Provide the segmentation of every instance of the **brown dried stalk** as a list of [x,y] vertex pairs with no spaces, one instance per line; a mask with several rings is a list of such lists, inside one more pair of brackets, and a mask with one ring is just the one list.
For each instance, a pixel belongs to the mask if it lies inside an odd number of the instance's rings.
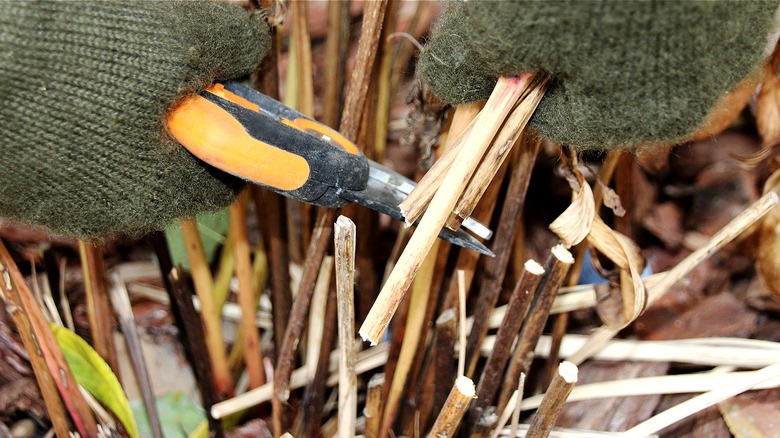
[[438,376],[436,380],[434,400],[434,412],[440,412],[448,395],[450,390],[448,386],[441,384],[441,382],[445,382],[454,381],[457,377],[456,368],[452,366],[454,355],[454,350],[456,338],[456,325],[457,319],[455,310],[451,308],[444,311],[436,320],[436,332],[434,346],[434,351],[435,357],[434,364],[431,368],[431,372]]
[[354,330],[354,278],[356,237],[355,224],[345,216],[339,216],[334,226],[335,240],[335,253],[338,326],[339,340],[339,384],[338,413],[339,423],[337,437],[342,438],[350,438],[355,436],[355,425],[357,409],[357,387],[355,371]]
[[495,245],[493,249],[496,255],[493,259],[487,259],[485,263],[482,283],[474,310],[474,323],[468,338],[466,375],[471,375],[478,359],[480,346],[488,328],[489,316],[496,305],[506,272],[512,250],[512,245],[522,210],[533,167],[540,145],[539,139],[534,136],[524,138],[520,151],[520,160],[512,171],[503,209],[500,216],[499,223],[495,236]]
[[252,282],[252,271],[251,252],[248,239],[247,220],[247,211],[248,193],[244,191],[230,207],[230,227],[234,240],[233,250],[235,255],[236,271],[236,276],[238,280],[238,301],[242,311],[241,318],[241,327],[244,352],[244,360],[249,378],[249,388],[251,389],[261,386],[266,382],[263,367],[263,357],[260,347],[260,339],[255,320],[257,309],[258,298],[255,294]]
[[578,371],[577,366],[570,362],[562,362],[558,368],[558,372],[553,379],[543,399],[539,408],[533,418],[526,434],[526,438],[547,438],[553,427],[568,396],[576,384]]
[[323,91],[322,95],[323,113],[321,121],[332,128],[338,128],[341,109],[344,80],[345,62],[347,58],[347,51],[349,40],[349,2],[328,2],[328,31],[325,46],[325,58]]
[[79,240],[79,247],[86,298],[88,315],[93,346],[98,354],[105,359],[116,375],[119,371],[115,347],[112,334],[112,326],[111,319],[112,311],[106,284],[106,274],[102,248],[99,244]]
[[262,226],[262,234],[269,260],[270,278],[270,294],[273,305],[272,309],[274,338],[276,351],[282,351],[283,335],[286,329],[290,316],[292,304],[292,295],[290,291],[290,284],[289,265],[290,261],[287,219],[285,198],[280,195],[256,186],[251,188],[256,208],[257,223]]
[[[303,412],[300,417],[304,433],[299,433],[294,436],[317,436],[321,427],[327,388],[326,384],[329,374],[330,354],[336,339],[336,330],[325,330],[322,336],[317,364],[313,381],[307,385],[303,402]],[[337,323],[337,303],[335,279],[332,275],[327,296],[324,319],[326,326],[331,327]]]
[[430,432],[429,436],[436,437],[442,436],[447,437],[453,436],[459,425],[461,420],[467,411],[472,400],[476,397],[474,383],[467,377],[463,376],[459,376],[456,380],[449,395]]
[[441,187],[432,200],[428,210],[430,214],[424,216],[377,298],[359,332],[363,339],[375,345],[385,331],[398,305],[408,289],[417,270],[433,244],[456,202],[484,152],[503,121],[529,83],[531,76],[526,74],[520,78],[500,78],[485,107],[478,117],[479,122],[475,125],[463,150],[469,152],[460,154],[458,160],[449,170]]
[[352,141],[356,139],[366,99],[370,79],[376,54],[376,49],[381,32],[385,11],[387,4],[387,0],[378,0],[367,3],[364,10],[363,25],[357,51],[356,60],[349,83],[339,131],[348,139]]
[[201,318],[194,306],[192,298],[192,291],[184,280],[184,273],[181,267],[171,268],[171,262],[164,236],[160,232],[154,239],[155,249],[161,264],[161,269],[170,269],[165,277],[169,293],[171,310],[176,319],[183,345],[197,382],[201,395],[206,413],[210,431],[219,437],[223,435],[222,424],[211,415],[210,408],[220,401],[222,396],[217,390],[213,377],[213,372],[207,346],[205,342],[206,338]]
[[528,260],[525,265],[526,269],[516,284],[507,306],[506,312],[495,338],[492,350],[484,367],[477,389],[477,400],[470,409],[467,423],[469,427],[474,427],[478,422],[485,408],[492,404],[508,360],[512,353],[512,345],[518,333],[523,322],[538,285],[545,271],[541,265],[533,260]]
[[314,117],[313,90],[313,73],[311,47],[311,39],[309,35],[307,23],[307,15],[308,7],[307,2],[301,1],[293,1],[291,4],[292,25],[291,32],[292,39],[291,44],[295,48],[290,50],[294,55],[294,60],[295,66],[290,70],[296,75],[291,85],[296,88],[296,97],[295,108],[303,114],[309,117]]
[[366,393],[367,391],[365,407],[363,412],[365,420],[364,434],[366,438],[378,438],[380,429],[382,414],[382,409],[381,405],[383,398],[383,391],[385,375],[381,372],[372,376],[367,385]]
[[322,210],[319,214],[316,227],[307,251],[303,274],[297,294],[293,303],[288,326],[284,336],[282,347],[278,354],[273,384],[274,390],[274,396],[272,400],[272,426],[275,436],[280,436],[286,429],[284,418],[285,405],[290,395],[289,383],[295,360],[295,352],[306,324],[307,316],[318,273],[333,231],[332,225],[335,210]]
[[513,389],[521,373],[528,374],[530,365],[534,350],[548,318],[554,299],[567,274],[569,268],[574,262],[572,255],[563,245],[557,245],[551,249],[552,256],[546,273],[540,285],[528,312],[528,316],[524,323],[511,360],[504,379],[503,388],[499,397],[498,410],[503,412]]

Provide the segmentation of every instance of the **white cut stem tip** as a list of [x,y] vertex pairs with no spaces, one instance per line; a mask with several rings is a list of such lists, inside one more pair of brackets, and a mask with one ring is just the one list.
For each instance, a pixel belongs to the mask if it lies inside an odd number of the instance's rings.
[[566,383],[576,383],[578,379],[578,367],[574,363],[567,361],[560,362],[559,369],[558,369],[560,376],[564,379]]
[[370,346],[372,346],[372,347],[377,345],[377,342],[370,338],[370,336],[365,334],[361,331],[358,332],[360,333],[358,333],[361,338],[363,342],[369,342]]
[[562,244],[557,244],[559,245],[554,246],[551,251],[554,256],[562,262],[568,264],[574,264],[574,259],[572,255]]
[[532,274],[539,276],[544,275],[545,271],[544,267],[533,259],[529,259],[529,260],[525,262],[524,266],[526,271]]
[[459,376],[456,380],[455,384],[460,393],[467,397],[476,398],[476,391],[475,386],[472,380],[465,376]]

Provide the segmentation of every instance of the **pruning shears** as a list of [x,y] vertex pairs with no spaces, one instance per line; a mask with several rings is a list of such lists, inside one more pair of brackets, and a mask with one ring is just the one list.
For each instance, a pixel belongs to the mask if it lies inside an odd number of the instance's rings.
[[[216,84],[186,99],[171,111],[167,118],[167,125],[170,132],[190,153],[211,166],[294,199],[325,207],[338,207],[355,202],[400,220],[404,219],[398,206],[415,187],[415,183],[402,175],[366,158],[356,145],[328,126],[307,117],[268,96],[235,82]],[[454,231],[445,228],[440,231],[439,237],[458,245],[493,257],[492,252],[479,241],[463,230]],[[463,222],[463,227],[486,239],[491,237],[492,232],[479,222],[470,218]]]

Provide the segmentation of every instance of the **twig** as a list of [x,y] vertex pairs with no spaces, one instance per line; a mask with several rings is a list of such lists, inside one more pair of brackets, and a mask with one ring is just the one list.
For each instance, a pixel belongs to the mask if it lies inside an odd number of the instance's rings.
[[349,2],[328,2],[328,31],[325,46],[325,54],[324,77],[322,99],[323,109],[322,122],[333,128],[338,128],[341,109],[346,56],[349,39]]
[[270,294],[273,305],[272,309],[273,319],[274,345],[277,352],[282,351],[283,338],[290,316],[292,305],[292,295],[290,291],[290,284],[289,265],[290,261],[286,207],[286,201],[282,196],[256,186],[251,188],[254,200],[258,222],[262,227],[262,233],[267,253],[269,257],[270,279]]
[[458,342],[459,346],[457,376],[465,376],[466,354],[466,331],[466,302],[465,279],[465,274],[463,270],[457,270],[458,290],[458,316],[459,337]]
[[457,230],[463,221],[469,217],[507,156],[520,137],[524,129],[542,98],[545,92],[547,83],[547,77],[540,77],[539,82],[529,89],[527,94],[510,114],[501,130],[497,133],[496,137],[484,157],[479,167],[469,182],[467,187],[454,210],[454,215],[447,224],[449,229]]
[[363,26],[358,46],[355,64],[348,86],[346,98],[339,130],[346,138],[352,141],[356,139],[365,102],[372,70],[375,59],[377,43],[380,37],[385,10],[387,6],[387,0],[378,0],[367,3],[364,11]]
[[546,274],[540,285],[528,312],[528,317],[524,322],[512,359],[505,375],[504,386],[499,397],[498,408],[503,410],[513,387],[521,372],[528,374],[531,361],[535,347],[547,321],[554,299],[570,267],[574,261],[569,251],[565,249],[563,245],[557,245],[551,249],[552,257]]
[[[324,411],[327,384],[331,362],[331,351],[336,340],[337,331],[332,329],[323,331],[317,364],[317,368],[314,377],[306,387],[303,403],[303,414],[301,415],[303,432],[295,436],[318,436]],[[326,303],[324,322],[330,328],[337,323],[337,302],[335,280],[335,276],[331,276]],[[289,381],[292,388],[302,386],[293,379],[294,373]]]
[[244,192],[239,197],[230,207],[230,227],[234,240],[234,249],[236,265],[236,276],[238,280],[238,301],[242,310],[241,325],[241,330],[243,334],[244,358],[249,379],[249,388],[255,388],[263,385],[265,381],[263,366],[263,357],[260,347],[260,339],[255,320],[258,298],[255,294],[252,282],[252,266],[248,236],[246,210],[248,198],[248,193]]
[[112,313],[106,283],[102,246],[79,240],[79,246],[87,305],[88,315],[93,346],[98,354],[105,359],[116,375],[119,371],[115,347],[112,332],[111,315]]
[[233,384],[225,350],[220,321],[220,313],[214,302],[212,276],[204,252],[196,221],[193,217],[181,220],[181,229],[187,255],[190,262],[192,278],[195,290],[201,304],[201,315],[203,322],[205,338],[215,384],[220,399],[231,396],[233,392]]
[[306,366],[312,379],[316,373],[317,366],[320,355],[323,337],[326,325],[326,311],[327,303],[334,263],[333,256],[325,256],[321,265],[316,282],[310,306],[308,326],[306,332]]
[[385,331],[398,305],[408,289],[415,274],[448,217],[466,183],[473,172],[493,136],[530,80],[530,75],[525,75],[521,78],[500,79],[469,137],[467,148],[468,154],[460,154],[457,163],[451,167],[440,189],[432,200],[428,210],[430,214],[424,216],[372,307],[359,332],[363,340],[375,345]]
[[157,409],[155,397],[138,334],[130,301],[126,287],[117,273],[113,273],[110,277],[111,286],[109,291],[112,304],[117,313],[135,374],[142,396],[152,434],[154,438],[164,437]]
[[459,425],[461,420],[467,411],[472,400],[476,397],[474,383],[467,377],[459,375],[442,409],[433,425],[429,436],[434,437],[448,437],[453,436]]
[[338,309],[339,359],[338,438],[349,438],[355,436],[355,423],[357,411],[357,391],[355,370],[354,333],[354,279],[356,236],[354,223],[345,216],[339,216],[334,226],[335,240],[335,255],[337,295]]
[[327,248],[330,243],[333,230],[332,225],[335,212],[331,210],[322,210],[319,215],[315,232],[307,250],[305,266],[300,286],[293,303],[288,326],[285,333],[281,351],[279,351],[273,384],[274,388],[272,425],[275,436],[280,436],[285,430],[283,414],[285,409],[285,405],[290,395],[289,381],[295,361],[295,352],[305,326],[310,303],[319,270]]
[[378,438],[379,436],[382,414],[382,409],[381,404],[383,399],[384,373],[379,373],[372,376],[367,385],[367,393],[365,406],[363,413],[366,420],[364,434],[366,438]]
[[[484,268],[483,280],[475,306],[474,314],[474,324],[468,338],[467,351],[467,374],[472,375],[478,356],[479,348],[488,328],[489,315],[495,307],[501,290],[512,250],[512,245],[530,180],[532,170],[540,145],[540,141],[535,135],[524,138],[520,151],[520,160],[517,166],[512,169],[504,206],[501,212],[495,238],[494,250],[496,257],[486,260]],[[516,376],[513,381],[517,380]]]
[[623,437],[641,438],[659,431],[678,421],[717,403],[748,390],[763,382],[780,376],[780,362],[764,368],[740,379],[730,385],[724,385],[718,388],[690,399],[660,413],[624,432]]
[[292,83],[297,90],[295,108],[303,114],[310,117],[314,117],[312,60],[311,49],[311,39],[309,35],[307,23],[307,13],[308,7],[307,2],[291,2],[292,29],[291,30],[292,39],[291,44],[295,45],[294,54],[295,69],[294,67],[295,78]]
[[[516,407],[512,411],[510,431],[510,436],[515,437],[517,433],[520,413],[521,411],[519,402]],[[521,373],[516,392],[520,398],[524,391],[524,386],[526,377],[525,373]],[[499,431],[498,427],[496,430]]]
[[570,362],[562,362],[558,368],[558,372],[553,379],[547,392],[544,397],[540,406],[533,418],[526,434],[526,438],[544,438],[548,437],[554,425],[567,398],[577,381],[577,377],[578,371],[577,366]]
[[433,404],[433,412],[440,412],[449,394],[450,389],[447,385],[442,385],[441,382],[451,382],[459,377],[456,373],[457,369],[452,366],[452,360],[455,353],[455,332],[457,319],[455,309],[446,309],[436,320],[436,337],[434,345],[435,353],[435,360],[431,372],[437,375]]
[[[744,232],[780,202],[776,193],[769,192],[758,200],[732,220],[712,237],[707,244],[701,247],[689,255],[659,279],[657,283],[648,287],[648,307],[660,298],[676,283],[685,276],[700,263]],[[577,365],[602,349],[610,339],[617,335],[621,328],[615,327],[602,326],[593,333],[588,343],[569,359]]]
[[512,345],[523,322],[538,285],[545,271],[543,267],[533,260],[528,260],[525,265],[526,269],[516,284],[509,301],[504,318],[496,335],[492,350],[485,365],[484,370],[478,384],[477,391],[478,398],[469,411],[468,423],[469,427],[474,427],[478,422],[485,408],[492,404],[497,389],[501,382],[501,377],[506,367],[506,363],[512,353]]

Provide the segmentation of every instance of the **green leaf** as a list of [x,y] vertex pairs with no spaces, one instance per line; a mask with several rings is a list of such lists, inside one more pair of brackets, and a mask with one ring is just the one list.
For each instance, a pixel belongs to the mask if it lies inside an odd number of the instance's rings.
[[138,438],[139,434],[133,414],[121,384],[109,366],[89,344],[76,334],[65,328],[51,324],[52,330],[70,368],[77,382],[102,404],[113,413],[122,424],[131,438]]
[[[200,214],[196,217],[200,234],[207,260],[211,263],[219,246],[224,243],[225,238],[229,225],[229,208],[224,208],[212,213],[206,213]],[[174,266],[181,264],[185,270],[189,270],[190,266],[180,228],[178,222],[166,227],[165,234]]]

